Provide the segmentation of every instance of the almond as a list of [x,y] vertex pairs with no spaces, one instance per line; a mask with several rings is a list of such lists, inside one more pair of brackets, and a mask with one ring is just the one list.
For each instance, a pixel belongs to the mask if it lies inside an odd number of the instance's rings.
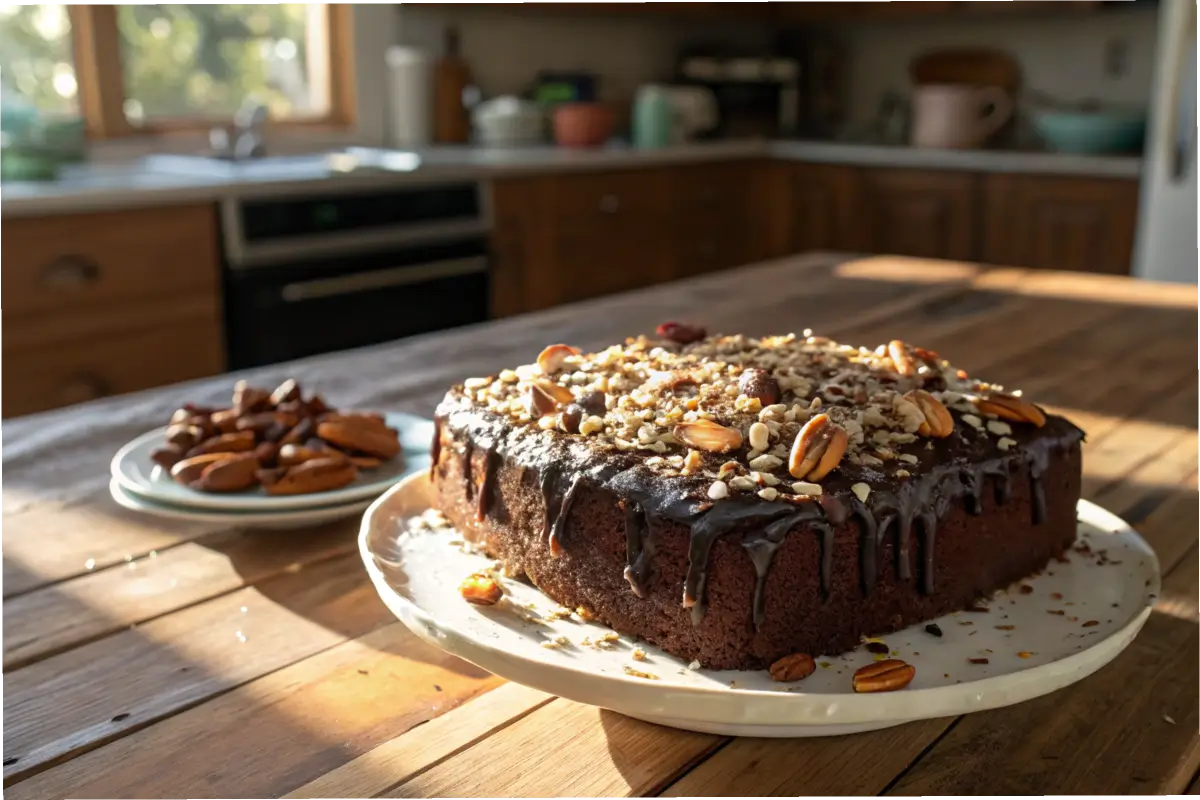
[[940,401],[928,392],[918,389],[906,393],[903,397],[919,408],[926,420],[917,431],[919,435],[944,438],[950,435],[954,428],[954,420],[950,413]]
[[537,363],[543,374],[550,375],[557,373],[561,369],[563,364],[568,357],[579,355],[581,351],[577,348],[562,344],[552,344],[541,351],[537,358]]
[[992,414],[1003,419],[1015,422],[1030,423],[1039,428],[1043,426],[1046,421],[1044,413],[1037,407],[1017,397],[1011,395],[998,393],[985,397],[975,398],[973,401],[977,409],[984,414]]
[[222,453],[245,452],[253,450],[256,445],[255,434],[251,431],[240,431],[233,433],[225,433],[205,440],[190,449],[186,454],[188,458],[209,453]]
[[179,446],[184,452],[196,444],[202,436],[202,432],[199,428],[182,423],[174,423],[167,428],[165,439],[169,444]]
[[524,403],[525,409],[529,416],[538,419],[556,413],[559,406],[558,402],[540,384],[530,384],[525,391]]
[[306,417],[298,422],[278,440],[279,445],[297,444],[301,444],[311,437],[314,433],[316,429],[316,423],[312,418]]
[[383,459],[394,458],[401,450],[396,431],[388,429],[380,429],[371,424],[366,424],[347,419],[337,421],[323,422],[317,425],[316,432],[318,437],[340,449],[361,453]]
[[347,460],[332,458],[316,458],[290,468],[280,479],[265,486],[268,495],[290,495],[305,494],[333,490],[351,483],[358,476],[357,468]]
[[495,579],[482,573],[474,573],[461,583],[459,587],[460,594],[468,603],[491,606],[497,604],[503,596],[503,589]]
[[792,448],[789,459],[789,472],[794,478],[810,481],[820,480],[840,463],[848,443],[848,438],[844,430],[838,426],[825,414],[818,414],[809,420],[798,434]]
[[151,452],[151,460],[163,468],[168,471],[183,458],[185,450],[180,446],[176,444],[168,444],[163,447]]
[[897,373],[903,376],[912,376],[917,374],[917,369],[909,352],[908,346],[902,340],[891,340],[887,347],[888,352]]
[[263,389],[250,386],[245,380],[240,380],[235,385],[232,400],[233,408],[239,416],[259,411],[265,410],[271,401],[271,393]]
[[222,452],[210,453],[193,456],[179,461],[171,468],[170,473],[173,480],[184,485],[189,485],[199,478],[206,468],[217,462],[231,458],[233,454]]
[[899,659],[887,659],[862,667],[856,671],[852,680],[854,692],[861,693],[885,692],[902,689],[912,681],[915,675],[915,667]]
[[336,460],[347,460],[345,454],[332,448],[317,448],[304,445],[293,445],[289,444],[279,448],[277,458],[279,466],[289,467],[298,465],[317,458],[332,458]]
[[779,682],[791,682],[800,680],[812,674],[816,668],[816,663],[811,655],[804,653],[795,653],[779,659],[770,665],[769,672],[772,679]]
[[232,408],[217,411],[212,413],[209,417],[209,421],[214,428],[221,433],[230,433],[237,430],[237,425],[240,414],[237,410]]
[[190,484],[191,488],[207,492],[237,492],[252,488],[257,482],[256,473],[261,466],[253,453],[244,453],[218,460],[206,466],[199,478]]
[[700,419],[690,422],[683,422],[675,425],[672,432],[676,439],[693,448],[707,452],[722,453],[740,447],[744,441],[741,432],[706,419]]
[[295,379],[290,378],[281,383],[271,394],[269,399],[272,406],[276,406],[282,403],[300,399],[302,395],[301,389],[298,383]]

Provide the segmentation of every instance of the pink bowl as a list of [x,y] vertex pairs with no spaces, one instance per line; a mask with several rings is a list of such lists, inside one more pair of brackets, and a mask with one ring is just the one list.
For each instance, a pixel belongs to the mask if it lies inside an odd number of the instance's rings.
[[600,103],[572,103],[556,107],[553,116],[553,124],[555,140],[558,145],[569,147],[593,147],[603,145],[612,134],[615,120],[613,112],[606,106]]

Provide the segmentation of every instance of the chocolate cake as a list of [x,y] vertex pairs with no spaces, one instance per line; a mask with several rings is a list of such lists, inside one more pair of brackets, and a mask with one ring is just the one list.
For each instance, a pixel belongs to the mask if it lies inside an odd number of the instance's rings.
[[1062,417],[1046,414],[1019,394],[969,376],[934,353],[896,340],[871,351],[805,333],[764,338],[706,335],[701,329],[669,323],[657,332],[593,354],[551,344],[530,364],[453,387],[437,409],[432,474],[438,505],[449,521],[517,576],[524,576],[552,599],[570,608],[581,607],[622,634],[640,637],[675,655],[711,668],[758,669],[790,653],[832,654],[856,647],[860,640],[958,610],[1038,570],[1073,543],[1080,486],[1082,431]]

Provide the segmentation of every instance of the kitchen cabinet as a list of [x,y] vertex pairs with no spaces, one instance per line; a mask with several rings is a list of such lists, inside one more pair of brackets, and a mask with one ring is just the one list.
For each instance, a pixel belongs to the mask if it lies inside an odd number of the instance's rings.
[[786,248],[768,233],[769,224],[767,184],[772,166],[765,161],[735,162],[619,170],[496,180],[492,185],[493,249],[492,314],[498,317],[539,309],[750,263],[784,253]]
[[986,262],[1052,269],[1129,274],[1137,219],[1138,185],[1134,180],[994,174],[985,177],[984,206],[985,234],[981,259]]
[[818,164],[781,164],[780,180],[784,183],[784,194],[779,204],[790,216],[789,252],[800,252],[812,250],[839,250],[853,252],[861,249],[862,241],[856,237],[857,201],[859,170],[850,166]]
[[976,175],[958,172],[884,169],[864,169],[859,172],[856,207],[860,215],[855,227],[861,238],[858,249],[867,252],[960,260],[975,258],[977,233]]
[[11,416],[221,372],[224,368],[220,303],[220,260],[215,207],[203,205],[11,219],[4,222],[0,287],[5,300],[3,414]]

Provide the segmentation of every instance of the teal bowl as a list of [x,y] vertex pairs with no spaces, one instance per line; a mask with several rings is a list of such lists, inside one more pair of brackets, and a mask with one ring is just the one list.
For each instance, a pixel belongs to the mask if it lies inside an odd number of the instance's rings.
[[1140,152],[1144,143],[1146,128],[1146,115],[1142,112],[1091,112],[1041,111],[1034,113],[1032,120],[1033,127],[1045,142],[1056,151],[1079,154],[1111,154]]

